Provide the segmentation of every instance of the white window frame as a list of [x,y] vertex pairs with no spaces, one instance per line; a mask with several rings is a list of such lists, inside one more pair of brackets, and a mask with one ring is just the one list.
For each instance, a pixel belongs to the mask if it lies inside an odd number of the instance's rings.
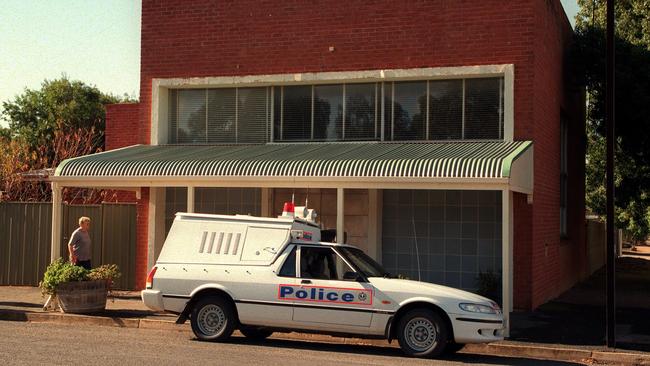
[[514,64],[509,64],[492,65],[399,69],[330,72],[234,76],[224,76],[193,78],[152,78],[152,87],[150,145],[166,144],[169,140],[168,131],[169,117],[168,119],[169,89],[178,89],[275,86],[296,85],[361,83],[403,81],[498,77],[503,77],[504,82],[503,109],[503,141],[513,141],[514,133]]

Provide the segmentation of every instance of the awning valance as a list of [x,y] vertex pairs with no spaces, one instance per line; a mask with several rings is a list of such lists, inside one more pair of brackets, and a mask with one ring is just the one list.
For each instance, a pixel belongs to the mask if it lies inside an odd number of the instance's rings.
[[142,179],[158,180],[171,177],[180,178],[243,178],[250,179],[289,178],[293,179],[303,177],[330,179],[463,179],[478,180],[511,178],[514,161],[531,150],[532,142],[528,141],[509,142],[451,142],[429,143],[294,143],[254,145],[139,145],[66,160],[56,169],[54,181],[78,178],[96,181],[103,178],[115,180]]

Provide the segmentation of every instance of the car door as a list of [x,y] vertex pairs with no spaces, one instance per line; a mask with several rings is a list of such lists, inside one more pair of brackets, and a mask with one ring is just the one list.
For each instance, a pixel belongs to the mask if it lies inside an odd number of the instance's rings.
[[290,327],[293,323],[293,300],[280,301],[279,295],[283,286],[294,286],[296,282],[296,249],[294,245],[289,245],[278,259],[278,267],[273,270],[268,267],[258,267],[259,272],[256,276],[256,268],[250,267],[245,272],[249,277],[245,284],[241,284],[239,291],[243,296],[236,301],[240,320],[245,325],[261,325],[279,327]]
[[299,326],[303,326],[307,328],[320,328],[336,330],[341,330],[341,326],[354,327],[370,327],[373,314],[373,287],[368,283],[363,281],[350,265],[329,246],[318,246],[300,245],[298,252],[298,282],[291,288],[284,288],[282,295],[293,300],[294,306],[293,320]]

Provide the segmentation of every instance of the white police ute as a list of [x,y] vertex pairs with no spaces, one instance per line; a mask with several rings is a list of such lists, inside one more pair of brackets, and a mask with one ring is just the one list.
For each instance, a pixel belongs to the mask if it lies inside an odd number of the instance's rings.
[[264,218],[240,215],[233,216],[181,213],[177,214],[156,264],[149,273],[142,300],[151,309],[179,314],[178,324],[190,320],[192,329],[198,340],[225,341],[236,328],[247,337],[263,339],[275,332],[297,331],[370,338],[397,339],[403,351],[411,356],[432,357],[459,350],[466,343],[494,342],[503,339],[503,318],[501,310],[495,302],[475,294],[435,284],[394,278],[372,259],[355,246],[321,242],[321,228],[311,220],[314,212],[303,209],[300,217]]

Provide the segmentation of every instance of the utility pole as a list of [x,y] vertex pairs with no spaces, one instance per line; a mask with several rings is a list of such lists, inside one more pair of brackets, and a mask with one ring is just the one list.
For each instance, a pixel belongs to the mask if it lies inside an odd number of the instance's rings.
[[614,80],[615,70],[614,29],[615,25],[614,18],[614,0],[607,0],[607,22],[606,31],[607,35],[606,40],[607,59],[606,78],[606,143],[607,147],[606,172],[606,210],[607,220],[606,224],[607,236],[607,241],[606,250],[607,254],[606,275],[606,346],[612,348],[616,347],[616,312],[615,269],[616,249],[614,223],[614,215],[615,211],[614,198],[614,148],[615,140],[614,125],[615,121],[614,114]]

